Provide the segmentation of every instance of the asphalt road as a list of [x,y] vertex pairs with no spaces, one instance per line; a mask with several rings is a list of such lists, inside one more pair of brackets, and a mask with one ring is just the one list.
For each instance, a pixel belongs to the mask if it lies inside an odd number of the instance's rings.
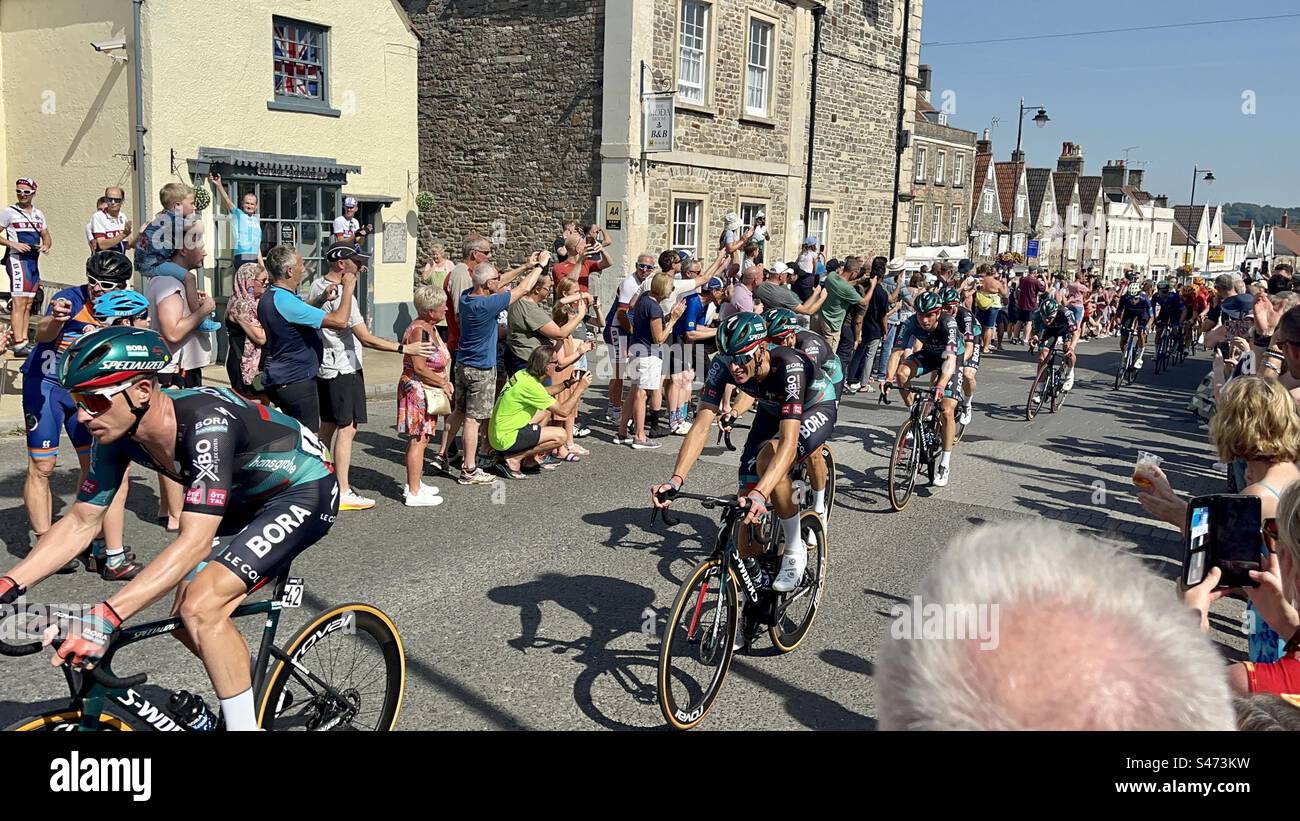
[[[682,507],[679,527],[651,529],[646,489],[670,475],[677,439],[652,452],[611,445],[603,418],[585,443],[594,453],[580,462],[523,482],[471,488],[432,478],[448,501],[438,508],[405,508],[400,501],[404,443],[394,432],[395,400],[370,403],[371,421],[358,436],[352,484],[381,501],[373,511],[342,513],[329,537],[295,562],[295,574],[306,578],[304,607],[288,611],[286,626],[295,630],[311,612],[346,601],[369,601],[391,614],[401,631],[409,658],[401,729],[577,729],[662,727],[654,689],[658,645],[648,615],[664,616],[687,569],[705,554],[714,524],[699,508]],[[884,468],[895,430],[905,416],[901,404],[878,406],[874,393],[845,398],[832,444],[839,466],[839,495],[830,526],[830,576],[819,617],[807,641],[791,656],[772,656],[765,645],[736,660],[724,691],[704,726],[716,729],[872,729],[876,722],[872,667],[896,602],[905,601],[945,542],[971,526],[1042,516],[1119,543],[1172,581],[1181,551],[1173,528],[1153,527],[1130,492],[1130,469],[1139,448],[1159,453],[1177,488],[1195,493],[1219,490],[1206,435],[1186,407],[1191,391],[1209,367],[1204,354],[1157,378],[1147,368],[1134,386],[1112,393],[1109,374],[1118,357],[1114,339],[1083,343],[1077,385],[1060,412],[1026,423],[1022,415],[1032,369],[1023,347],[984,358],[971,429],[953,457],[953,482],[933,492],[923,486],[904,512],[889,511]],[[0,726],[58,703],[67,690],[46,658],[0,659]],[[160,636],[120,655],[117,672],[150,671],[150,696],[185,687],[213,698],[200,664],[171,639]],[[26,456],[21,439],[0,440],[0,536],[11,555],[27,546],[21,499]],[[132,481],[127,541],[143,557],[153,557],[166,543],[152,516],[158,507],[154,480],[137,476]],[[34,600],[96,602],[110,593],[110,585],[86,573],[49,579]],[[691,490],[724,493],[733,487],[738,454],[712,447],[691,477]],[[1242,658],[1241,603],[1218,604],[1216,635],[1228,657]],[[75,490],[75,461],[65,456],[54,489],[66,503]]]

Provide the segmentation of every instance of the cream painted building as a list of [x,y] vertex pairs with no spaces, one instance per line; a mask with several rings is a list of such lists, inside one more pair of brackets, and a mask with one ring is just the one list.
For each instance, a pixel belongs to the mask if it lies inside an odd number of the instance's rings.
[[[105,186],[118,185],[126,190],[125,212],[137,228],[159,210],[158,189],[168,182],[202,183],[209,170],[221,173],[233,200],[250,191],[259,195],[264,247],[283,241],[295,244],[309,262],[309,277],[320,274],[319,260],[344,195],[361,200],[361,222],[374,224],[375,234],[368,242],[374,258],[359,292],[370,329],[391,339],[409,323],[417,221],[417,56],[421,42],[396,0],[360,0],[346,4],[313,0],[222,0],[212,3],[165,0],[0,0],[0,178],[33,177],[40,185],[36,204],[45,212],[55,243],[42,264],[42,278],[51,282],[80,283],[87,253],[86,225]],[[230,233],[226,214],[209,185],[207,286],[222,303],[230,292]],[[136,166],[137,137],[142,138],[144,162]]]

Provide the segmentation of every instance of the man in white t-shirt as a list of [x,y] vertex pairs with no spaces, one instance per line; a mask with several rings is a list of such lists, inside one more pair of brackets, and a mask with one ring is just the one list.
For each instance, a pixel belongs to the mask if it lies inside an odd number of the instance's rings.
[[116,250],[124,253],[134,242],[132,221],[123,214],[124,190],[118,187],[110,187],[105,190],[103,198],[104,206],[92,215],[88,228],[91,251],[108,250]]
[[[97,245],[94,236],[94,214],[86,226],[86,237],[92,256],[97,249]],[[106,197],[100,196],[96,203],[96,214],[103,213],[106,203]]]
[[358,203],[356,199],[350,196],[343,199],[343,215],[334,219],[332,228],[333,242],[359,245],[364,242],[366,236],[374,230],[372,225],[361,226],[357,218],[358,208]]
[[[331,450],[340,487],[340,510],[363,510],[375,507],[375,500],[361,496],[350,487],[349,477],[352,446],[359,424],[368,421],[366,402],[367,398],[362,367],[362,347],[422,357],[431,356],[437,348],[429,342],[401,344],[375,336],[364,323],[357,299],[351,299],[348,326],[337,330],[326,327],[320,329],[323,349],[320,368],[316,378],[321,420],[320,441]],[[370,259],[348,243],[336,243],[325,252],[325,259],[329,266],[325,275],[313,282],[309,290],[308,302],[314,303],[333,286],[338,286],[338,295],[319,304],[323,311],[332,312],[340,306],[343,277],[348,273],[359,276]]]

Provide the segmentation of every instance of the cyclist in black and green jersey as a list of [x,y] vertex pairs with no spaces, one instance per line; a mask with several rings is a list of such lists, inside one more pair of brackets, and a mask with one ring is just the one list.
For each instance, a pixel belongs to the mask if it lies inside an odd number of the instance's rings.
[[1072,312],[1065,306],[1060,305],[1051,297],[1044,297],[1034,313],[1030,345],[1041,342],[1038,358],[1038,369],[1039,375],[1047,367],[1053,346],[1059,341],[1063,347],[1068,370],[1067,375],[1061,387],[1065,391],[1071,390],[1074,384],[1075,376],[1077,333],[1079,327]]
[[313,434],[291,418],[222,388],[160,391],[157,375],[171,363],[167,345],[157,331],[115,326],[81,338],[69,347],[60,363],[59,378],[76,403],[79,418],[94,438],[90,470],[69,513],[52,526],[29,556],[0,579],[0,602],[9,602],[53,573],[90,543],[131,461],[157,471],[186,487],[179,534],[134,580],[76,621],[52,662],[88,669],[101,659],[120,624],[176,588],[175,610],[185,624],[176,637],[202,659],[219,698],[227,730],[257,730],[246,642],[228,616],[245,597],[276,577],[297,555],[327,534],[338,512],[339,490],[330,457]]
[[933,484],[937,487],[947,486],[950,479],[951,456],[956,436],[955,411],[963,399],[963,381],[957,365],[964,356],[966,344],[954,318],[943,313],[940,297],[929,292],[918,296],[915,302],[918,330],[909,342],[908,358],[897,367],[898,383],[901,389],[906,389],[913,377],[928,374],[937,374],[933,398],[940,408],[941,420],[942,452],[935,472]]
[[940,296],[944,313],[955,318],[965,347],[959,366],[962,374],[964,400],[957,409],[957,418],[960,425],[969,425],[971,420],[973,395],[977,386],[976,375],[980,362],[980,346],[974,342],[982,336],[982,327],[973,311],[964,303],[961,294],[954,288],[949,286],[941,289]]

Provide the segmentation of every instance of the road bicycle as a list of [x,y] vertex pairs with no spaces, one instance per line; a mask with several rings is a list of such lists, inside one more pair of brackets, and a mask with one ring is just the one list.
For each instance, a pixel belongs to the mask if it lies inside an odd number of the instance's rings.
[[[891,508],[896,511],[903,510],[912,496],[920,467],[925,465],[928,479],[932,485],[942,447],[940,431],[940,410],[930,390],[919,396],[920,391],[910,391],[914,394],[908,419],[899,427],[891,457],[888,488]],[[897,386],[887,382],[883,390]]]
[[1131,384],[1136,380],[1137,371],[1135,364],[1139,353],[1138,348],[1139,334],[1136,327],[1131,327],[1120,330],[1125,339],[1123,355],[1117,367],[1114,382],[1114,389],[1118,390],[1122,384]]
[[1181,327],[1169,324],[1162,324],[1157,327],[1156,356],[1154,367],[1154,372],[1158,374],[1167,370],[1180,361],[1178,357],[1181,347],[1180,341],[1178,337]]
[[[769,542],[760,557],[742,561],[736,536],[749,509],[735,496],[705,496],[680,493],[660,497],[699,502],[705,508],[722,510],[717,535],[711,554],[691,571],[680,588],[664,627],[657,678],[659,706],[666,721],[673,729],[688,730],[698,725],[710,711],[721,690],[736,649],[736,634],[743,620],[742,645],[748,655],[759,632],[766,628],[773,644],[779,653],[790,653],[800,645],[811,629],[826,583],[828,568],[828,548],[824,522],[812,511],[801,511],[799,522],[801,537],[808,551],[808,563],[798,588],[781,594],[769,587],[779,570],[785,537]],[[659,515],[670,528],[680,523],[666,510],[655,509],[651,522]]]
[[1050,412],[1055,413],[1063,403],[1066,393],[1064,385],[1068,372],[1068,367],[1059,337],[1053,337],[1049,360],[1039,368],[1029,392],[1026,409],[1026,420],[1032,422],[1041,409],[1044,403],[1048,404]]
[[[341,604],[309,620],[283,648],[274,643],[283,609],[301,606],[304,589],[302,579],[289,577],[287,568],[275,581],[272,598],[242,604],[233,611],[231,618],[264,617],[262,637],[252,670],[258,725],[265,730],[393,730],[399,714],[405,683],[405,655],[403,643],[391,618],[373,605],[361,603]],[[17,721],[5,729],[18,731],[133,730],[185,731],[190,729],[137,689],[148,680],[145,672],[119,678],[111,669],[114,658],[123,648],[182,628],[181,619],[174,617],[119,629],[101,661],[87,674],[65,663],[62,668],[71,696],[67,706]],[[48,606],[27,604],[20,607],[9,605],[0,610],[0,656],[22,656],[39,653],[42,642],[29,640],[45,625],[79,617]],[[9,641],[20,634],[25,640],[19,643]],[[18,624],[25,615],[34,622]]]

